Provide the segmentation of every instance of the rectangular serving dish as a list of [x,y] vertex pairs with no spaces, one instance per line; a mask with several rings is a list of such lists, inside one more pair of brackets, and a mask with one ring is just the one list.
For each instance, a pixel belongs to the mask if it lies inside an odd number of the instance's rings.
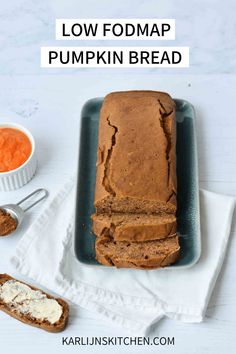
[[[170,269],[185,268],[194,265],[199,259],[201,252],[200,219],[199,208],[199,195],[196,138],[195,127],[195,115],[193,107],[189,102],[179,99],[175,99],[176,107],[177,142],[176,146],[177,164],[177,201],[178,205],[177,210],[177,231],[180,238],[181,253],[179,261],[173,265],[166,268]],[[95,236],[92,232],[92,224],[91,215],[95,212],[93,203],[94,199],[96,172],[96,167],[98,136],[99,114],[103,102],[103,98],[93,98],[86,102],[82,109],[81,120],[80,145],[77,187],[77,197],[75,221],[75,253],[78,260],[84,264],[100,266],[95,257]]]

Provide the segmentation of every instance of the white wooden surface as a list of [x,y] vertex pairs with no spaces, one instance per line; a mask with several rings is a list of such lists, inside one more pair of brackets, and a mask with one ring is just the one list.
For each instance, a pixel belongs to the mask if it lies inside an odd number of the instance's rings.
[[[39,166],[36,176],[29,184],[19,190],[6,193],[0,191],[0,204],[16,201],[38,187],[45,187],[49,189],[51,196],[70,175],[75,174],[77,162],[80,112],[83,103],[89,98],[105,95],[109,91],[132,89],[157,89],[170,92],[173,97],[189,100],[196,107],[196,116],[198,140],[200,186],[216,192],[236,195],[236,115],[234,107],[236,99],[236,76],[223,75],[219,76],[157,75],[119,74],[119,71],[111,77],[108,69],[106,75],[80,74],[74,76],[21,76],[17,77],[5,76],[0,77],[0,121],[15,121],[29,128],[35,137],[37,145]],[[175,336],[175,347],[98,347],[62,347],[61,342],[62,336],[118,336],[133,335],[100,320],[96,315],[78,307],[72,306],[69,324],[65,332],[61,334],[51,334],[23,325],[0,312],[0,354],[41,353],[45,351],[52,353],[92,352],[121,352],[134,353],[153,352],[185,354],[190,353],[221,353],[225,351],[230,354],[235,352],[236,309],[235,296],[236,254],[235,227],[234,223],[226,259],[208,308],[205,321],[200,324],[186,324],[167,319],[163,320],[151,330],[150,335],[161,336]],[[18,233],[12,237],[0,239],[0,272],[6,272],[17,276],[10,264],[9,259],[18,241],[30,223],[39,214],[43,204],[29,214]],[[11,111],[7,116],[4,111]]]

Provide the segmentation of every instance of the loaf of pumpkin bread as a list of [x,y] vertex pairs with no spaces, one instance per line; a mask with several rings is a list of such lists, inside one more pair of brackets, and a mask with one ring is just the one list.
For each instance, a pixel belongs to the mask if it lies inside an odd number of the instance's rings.
[[98,153],[95,198],[95,206],[98,213],[109,213],[113,212],[130,213],[158,213],[162,212],[175,213],[176,209],[176,169],[175,146],[176,139],[175,116],[175,103],[168,94],[154,91],[130,91],[113,93],[105,97],[100,114]]
[[[149,269],[173,263],[178,259],[179,251],[178,237],[176,235],[176,160],[175,152],[176,138],[175,115],[175,103],[168,94],[155,91],[129,91],[111,93],[105,97],[100,113],[95,200],[94,201],[96,212],[92,217],[93,221],[93,232],[97,236],[96,245],[96,256],[99,262],[103,264],[121,267],[133,267]],[[142,248],[146,250],[144,263],[140,252],[140,261],[136,263],[131,260],[137,250]],[[125,260],[121,256],[126,241],[129,245],[129,252]],[[158,248],[158,255],[148,256],[152,249]],[[167,251],[165,246],[173,243],[174,250]],[[160,255],[165,256],[166,262]]]

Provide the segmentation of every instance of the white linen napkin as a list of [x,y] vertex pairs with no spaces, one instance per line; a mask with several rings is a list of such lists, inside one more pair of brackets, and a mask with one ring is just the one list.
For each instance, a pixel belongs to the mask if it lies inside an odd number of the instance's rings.
[[203,320],[207,305],[223,261],[230,232],[232,218],[235,202],[233,197],[225,196],[206,191],[200,191],[201,230],[202,238],[202,252],[199,262],[191,268],[173,270],[169,269],[149,270],[120,269],[90,266],[79,263],[74,255],[73,234],[73,216],[75,193],[73,180],[69,180],[51,201],[36,221],[32,224],[19,242],[11,261],[20,273],[33,279],[40,284],[87,309],[94,311],[104,318],[133,332],[145,334],[150,325],[160,320],[163,316],[188,322],[199,322]]

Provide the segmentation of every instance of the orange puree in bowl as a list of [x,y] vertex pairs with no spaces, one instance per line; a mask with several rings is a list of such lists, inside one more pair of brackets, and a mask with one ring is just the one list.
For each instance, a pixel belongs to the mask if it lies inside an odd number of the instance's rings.
[[30,157],[32,150],[32,146],[30,140],[26,135],[26,134],[21,131],[17,129],[11,128],[0,128],[0,172],[5,172],[13,170],[23,165],[26,160]]

